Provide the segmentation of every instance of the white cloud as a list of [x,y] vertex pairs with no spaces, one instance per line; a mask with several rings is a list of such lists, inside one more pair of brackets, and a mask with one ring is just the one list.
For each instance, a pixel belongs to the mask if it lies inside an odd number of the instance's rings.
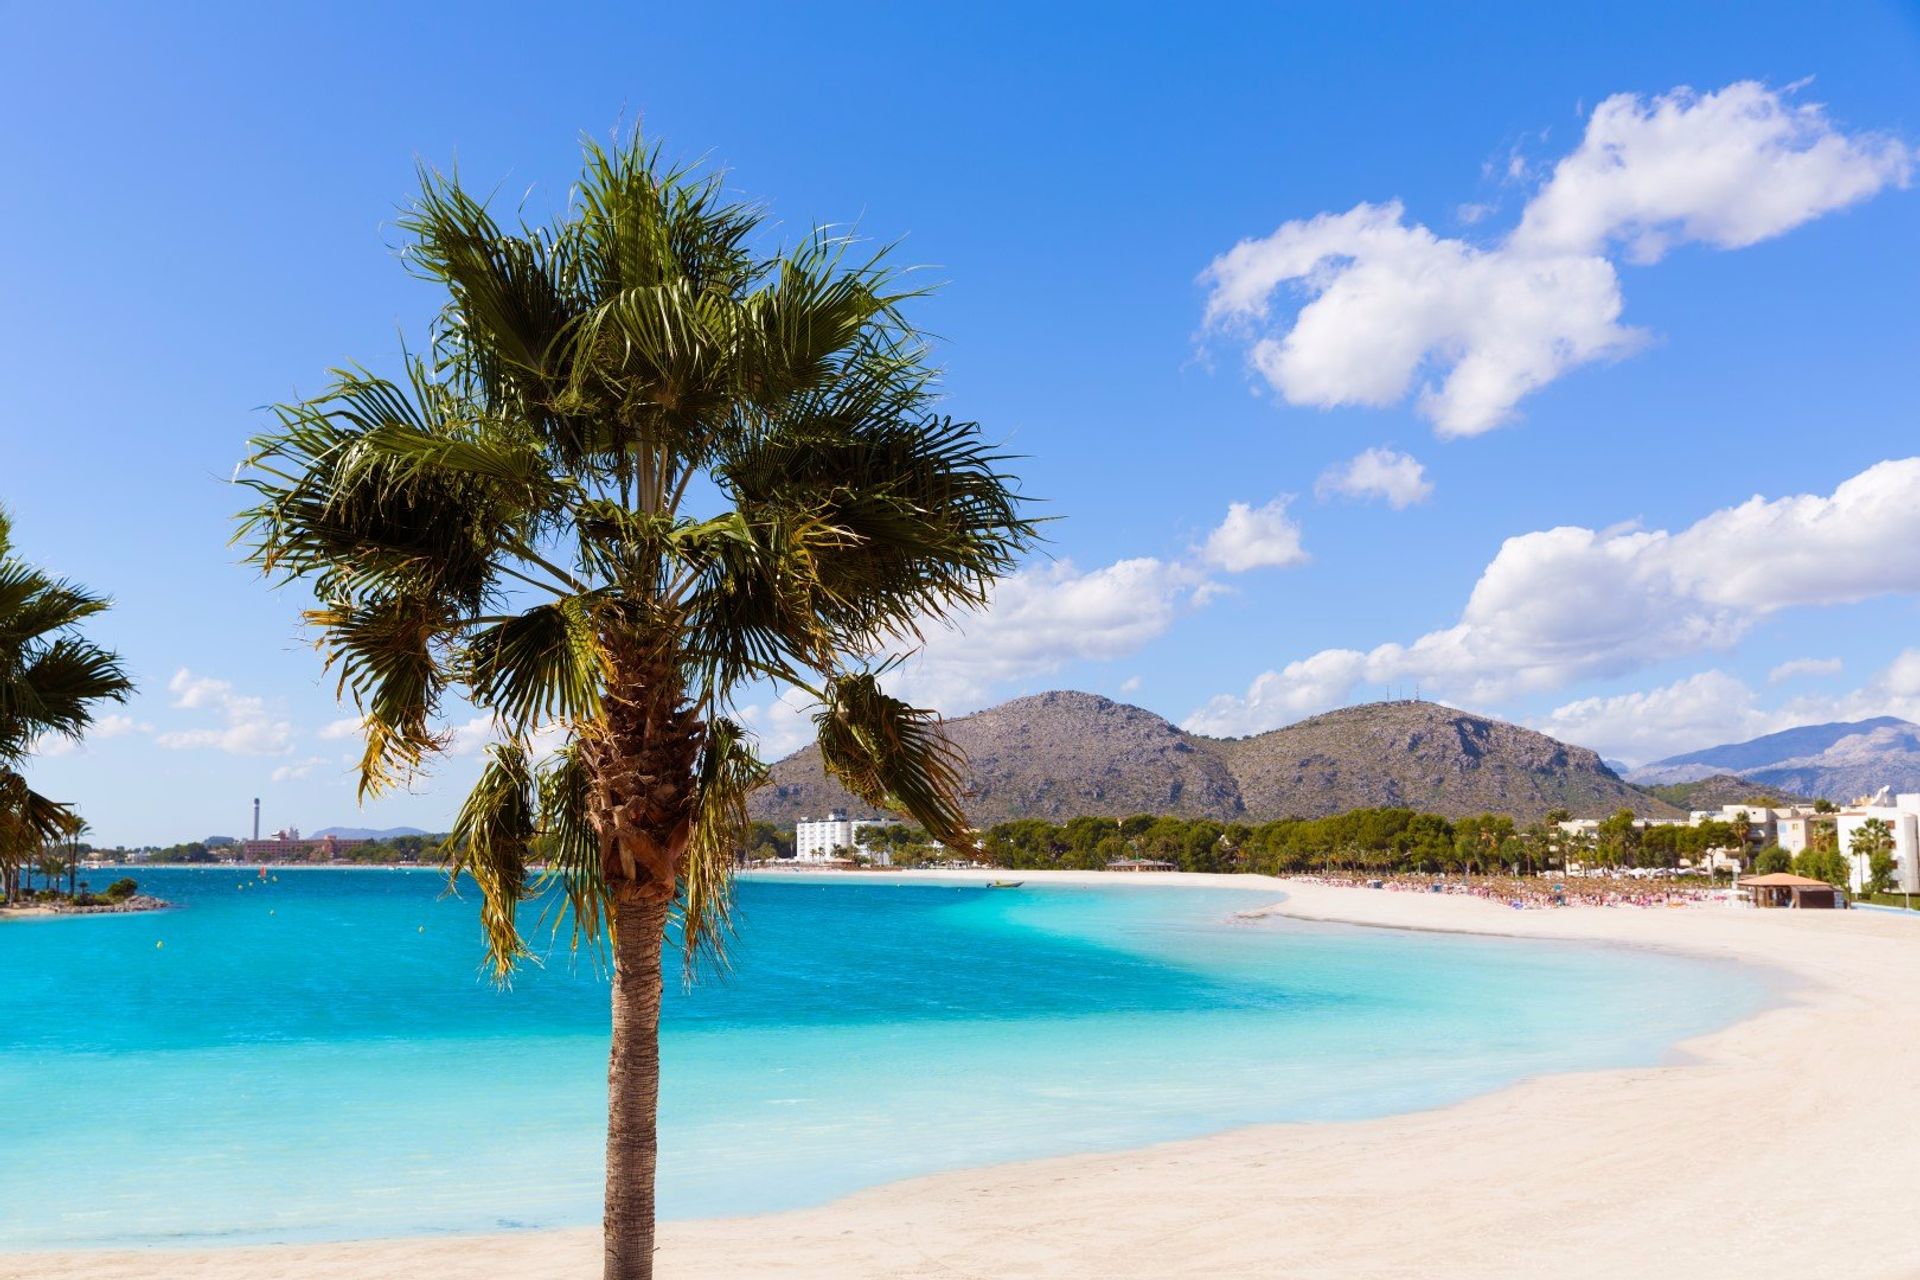
[[[1579,700],[1562,705],[1531,724],[1544,732],[1638,764],[1725,742],[1736,742],[1806,724],[1855,721],[1885,715],[1920,721],[1920,649],[1906,649],[1862,686],[1837,695],[1799,696],[1773,706],[1763,706],[1752,687],[1721,670],[1708,670],[1655,689]],[[1839,670],[1837,660],[1810,660],[1826,672]]]
[[1698,242],[1725,249],[1748,246],[1910,180],[1915,153],[1893,136],[1867,133],[1848,136],[1836,130],[1819,104],[1799,104],[1757,82],[1743,81],[1704,95],[1684,87],[1645,102],[1633,93],[1608,97],[1593,112],[1580,146],[1556,165],[1551,177],[1529,203],[1508,248],[1529,253],[1595,253],[1618,241],[1634,263],[1654,262],[1677,243]]
[[1355,650],[1329,649],[1290,663],[1279,671],[1268,671],[1255,679],[1244,696],[1219,694],[1186,719],[1182,726],[1193,732],[1215,736],[1240,736],[1261,732],[1340,705],[1369,670],[1369,655]]
[[1840,658],[1801,658],[1782,663],[1772,668],[1768,675],[1768,684],[1777,684],[1798,678],[1828,676],[1840,673],[1844,664]]
[[1478,702],[1561,688],[1579,679],[1611,677],[1690,653],[1730,647],[1760,618],[1782,609],[1852,602],[1878,595],[1920,593],[1920,559],[1909,551],[1920,538],[1920,457],[1877,464],[1839,485],[1831,496],[1798,495],[1771,501],[1759,498],[1711,514],[1680,532],[1564,527],[1510,537],[1482,573],[1456,624],[1403,644],[1382,644],[1368,651],[1332,649],[1259,676],[1243,695],[1218,695],[1188,718],[1187,727],[1205,733],[1254,733],[1342,703],[1359,685],[1417,681],[1442,695]]
[[311,756],[300,761],[280,766],[274,769],[270,776],[270,780],[275,783],[304,779],[310,776],[315,768],[326,763],[325,757]]
[[110,713],[96,719],[86,732],[88,739],[107,740],[131,734],[144,734],[153,732],[153,725],[129,715]]
[[1210,534],[1201,552],[1202,558],[1206,563],[1230,573],[1237,573],[1265,567],[1282,567],[1305,562],[1309,557],[1302,547],[1300,526],[1287,514],[1292,495],[1283,495],[1257,508],[1241,502],[1230,503],[1226,518]]
[[[1838,133],[1817,105],[1796,105],[1758,83],[1743,82],[1705,96],[1683,89],[1651,100],[1616,94],[1595,109],[1584,138],[1528,203],[1517,228],[1504,240],[1478,246],[1408,222],[1398,200],[1286,222],[1268,236],[1242,241],[1207,267],[1206,328],[1245,335],[1251,367],[1288,403],[1322,407],[1395,405],[1418,386],[1419,407],[1444,436],[1476,435],[1510,420],[1521,398],[1577,366],[1630,353],[1645,336],[1623,324],[1618,273],[1606,254],[1619,242],[1635,261],[1653,261],[1674,244],[1693,240],[1728,249],[1754,243],[1909,179],[1915,153],[1894,138]],[[1275,307],[1284,285],[1306,299],[1295,307]]]
[[924,645],[889,676],[887,686],[897,696],[952,712],[971,709],[995,687],[1050,674],[1073,662],[1114,660],[1131,654],[1166,632],[1183,609],[1204,603],[1206,579],[1196,567],[1143,556],[1084,571],[1066,559],[1024,569],[996,584],[987,607],[963,615],[951,626],[929,625]]
[[[1402,204],[1393,201],[1287,223],[1265,239],[1243,241],[1212,264],[1201,278],[1213,287],[1206,314],[1209,326],[1257,334],[1249,349],[1250,363],[1290,404],[1387,407],[1405,399],[1423,373],[1445,373],[1421,382],[1420,410],[1446,435],[1476,435],[1505,421],[1520,398],[1579,364],[1627,352],[1642,336],[1618,323],[1623,304],[1612,264],[1594,255],[1521,256],[1437,236],[1424,226],[1406,224]],[[1281,285],[1296,281],[1310,299],[1276,330],[1270,307]]]
[[1396,510],[1421,502],[1433,492],[1433,486],[1425,477],[1424,465],[1411,456],[1381,447],[1374,447],[1365,450],[1347,463],[1327,470],[1316,483],[1316,496],[1342,495],[1355,498],[1382,497]]
[[84,731],[84,742],[59,734],[46,734],[36,739],[31,748],[33,754],[45,757],[65,756],[80,750],[87,744],[134,734],[152,734],[154,727],[151,723],[138,720],[134,716],[118,713],[108,713],[98,717]]
[[[443,753],[451,758],[473,758],[483,755],[491,745],[505,740],[506,734],[499,719],[491,713],[479,713],[460,723],[447,725],[440,731],[445,735]],[[527,740],[528,753],[536,762],[565,745],[568,729],[557,721],[534,727]],[[354,731],[358,733],[359,721],[354,720]],[[331,729],[343,722],[335,722]]]
[[318,731],[317,736],[323,740],[333,741],[357,737],[361,734],[364,724],[364,717],[352,716],[332,721]]
[[183,666],[169,681],[168,690],[174,694],[172,705],[175,709],[215,711],[224,723],[221,727],[180,730],[157,734],[154,742],[167,749],[211,748],[238,755],[283,755],[292,751],[293,725],[270,714],[263,698],[235,693],[230,682],[194,674]]
[[1142,677],[1136,674],[1125,679],[1119,686],[1119,691],[1124,694],[1128,694],[1138,691],[1142,684]]
[[789,687],[782,690],[765,705],[751,705],[738,708],[739,719],[757,738],[761,757],[772,761],[781,758],[815,741],[815,728],[812,717],[819,705],[803,691]]
[[1639,763],[1719,743],[1744,740],[1779,728],[1775,717],[1757,708],[1754,692],[1741,680],[1717,669],[1699,673],[1660,688],[1605,697],[1584,698],[1558,707],[1531,726],[1556,738],[1591,747],[1609,757]]

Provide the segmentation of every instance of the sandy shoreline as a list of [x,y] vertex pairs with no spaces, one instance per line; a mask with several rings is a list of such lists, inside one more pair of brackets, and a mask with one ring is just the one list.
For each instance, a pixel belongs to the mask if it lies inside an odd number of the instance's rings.
[[[818,1208],[739,1219],[666,1224],[660,1270],[665,1276],[1001,1277],[1014,1276],[1492,1276],[1887,1277],[1920,1275],[1920,1244],[1906,1228],[1910,1188],[1920,1184],[1920,1149],[1905,1113],[1903,1065],[1920,1046],[1920,920],[1875,912],[1751,912],[1715,908],[1516,911],[1472,897],[1383,892],[1241,876],[1012,873],[1030,881],[1273,888],[1280,913],[1320,921],[1656,947],[1774,967],[1795,979],[1782,1005],[1683,1045],[1687,1064],[1545,1077],[1440,1110],[1341,1124],[1262,1126],[1126,1152],[1063,1157],[923,1177],[864,1191]],[[456,1280],[549,1280],[598,1274],[597,1231],[573,1229],[475,1237],[423,1237],[342,1244],[0,1255],[0,1277],[375,1280],[428,1275]]]

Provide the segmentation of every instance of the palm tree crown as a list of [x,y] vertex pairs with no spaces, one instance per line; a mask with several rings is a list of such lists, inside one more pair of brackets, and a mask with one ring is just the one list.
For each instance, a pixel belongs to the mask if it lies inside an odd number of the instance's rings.
[[[945,611],[980,602],[1033,534],[976,426],[939,415],[924,344],[897,309],[907,295],[883,256],[849,265],[844,242],[820,230],[773,258],[753,252],[761,211],[723,199],[719,178],[667,167],[638,141],[610,150],[589,144],[572,207],[552,225],[505,227],[453,177],[423,171],[421,195],[402,219],[408,264],[447,291],[428,358],[410,357],[400,381],[346,369],[319,398],[277,407],[278,429],[256,439],[243,479],[260,498],[242,517],[251,556],[270,574],[310,581],[321,650],[364,717],[363,795],[402,781],[445,742],[433,726],[451,691],[495,715],[500,739],[458,818],[449,852],[483,889],[491,950],[503,968],[521,951],[514,916],[531,855],[549,861],[590,937],[620,884],[680,898],[689,948],[712,941],[724,920],[726,872],[744,824],[746,795],[767,776],[731,706],[745,683],[773,679],[811,692],[827,767],[865,800],[903,809],[943,840],[969,839],[955,796],[958,762],[932,717],[883,693],[869,659]],[[533,738],[544,732],[563,744],[542,763]]]
[[9,520],[0,512],[0,866],[10,889],[17,868],[44,844],[65,834],[79,819],[69,808],[38,793],[29,786],[22,770],[40,742],[49,736],[79,740],[102,702],[123,702],[133,689],[116,656],[80,635],[81,624],[108,608],[108,601],[71,583],[55,579],[14,554]]

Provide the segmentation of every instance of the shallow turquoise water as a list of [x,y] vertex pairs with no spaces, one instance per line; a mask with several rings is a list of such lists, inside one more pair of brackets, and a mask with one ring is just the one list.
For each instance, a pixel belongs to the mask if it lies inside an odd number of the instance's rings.
[[[1677,1040],[1739,1018],[1770,998],[1763,980],[1745,970],[1651,953],[1236,919],[1274,894],[1148,886],[989,890],[935,883],[744,882],[732,977],[680,990],[676,963],[665,1009],[662,1215],[724,1215],[814,1204],[855,1188],[933,1170],[1191,1136],[1247,1123],[1355,1118],[1440,1105],[1540,1072],[1654,1062]],[[474,895],[452,898],[435,872],[279,870],[277,881],[228,870],[145,871],[141,885],[182,905],[164,914],[4,922],[0,936],[0,1247],[328,1238],[578,1224],[598,1219],[607,1016],[604,978],[560,948],[502,992],[480,974]]]

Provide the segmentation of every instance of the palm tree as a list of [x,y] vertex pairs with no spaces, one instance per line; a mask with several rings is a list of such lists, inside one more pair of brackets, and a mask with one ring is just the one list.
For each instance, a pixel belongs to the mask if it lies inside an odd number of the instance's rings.
[[70,809],[33,791],[22,771],[41,740],[49,736],[79,739],[100,703],[124,701],[133,689],[116,656],[80,636],[80,625],[109,606],[107,601],[73,584],[55,579],[20,559],[12,549],[10,521],[0,511],[0,879],[7,902],[17,896],[21,872],[44,845],[63,836],[72,817]]
[[1734,853],[1740,865],[1746,865],[1750,854],[1750,843],[1753,824],[1751,817],[1744,808],[1736,812],[1731,822],[1736,847]]
[[68,897],[75,898],[77,890],[76,885],[77,872],[80,862],[80,846],[81,836],[91,834],[91,826],[76,812],[70,811],[67,821],[62,826],[67,845],[66,857],[68,881]]
[[276,407],[277,427],[254,441],[241,480],[258,494],[237,535],[266,576],[310,585],[320,649],[363,721],[362,797],[406,781],[443,747],[442,704],[456,693],[494,717],[497,739],[445,846],[451,870],[478,882],[488,951],[502,980],[527,950],[515,918],[533,857],[546,861],[572,918],[575,943],[611,940],[613,974],[604,1261],[607,1278],[652,1274],[662,940],[674,909],[689,966],[724,940],[731,864],[745,832],[747,797],[768,775],[733,707],[759,681],[793,686],[817,701],[814,723],[826,767],[857,796],[907,813],[938,841],[975,846],[956,797],[964,763],[933,716],[883,692],[876,657],[913,643],[927,622],[979,603],[1035,537],[1008,477],[973,425],[938,413],[925,342],[899,311],[909,295],[883,254],[853,263],[845,241],[817,228],[792,249],[757,256],[762,211],[723,199],[720,178],[666,165],[636,138],[608,149],[589,144],[571,206],[549,226],[505,225],[454,176],[423,170],[420,195],[401,219],[407,263],[447,291],[426,358],[409,357],[398,380],[345,369],[318,398]]
[[1849,873],[1849,882],[1858,879],[1860,896],[1869,899],[1882,890],[1888,877],[1888,860],[1895,846],[1891,825],[1884,819],[1870,818],[1854,830],[1849,841],[1850,857],[1843,862]]

